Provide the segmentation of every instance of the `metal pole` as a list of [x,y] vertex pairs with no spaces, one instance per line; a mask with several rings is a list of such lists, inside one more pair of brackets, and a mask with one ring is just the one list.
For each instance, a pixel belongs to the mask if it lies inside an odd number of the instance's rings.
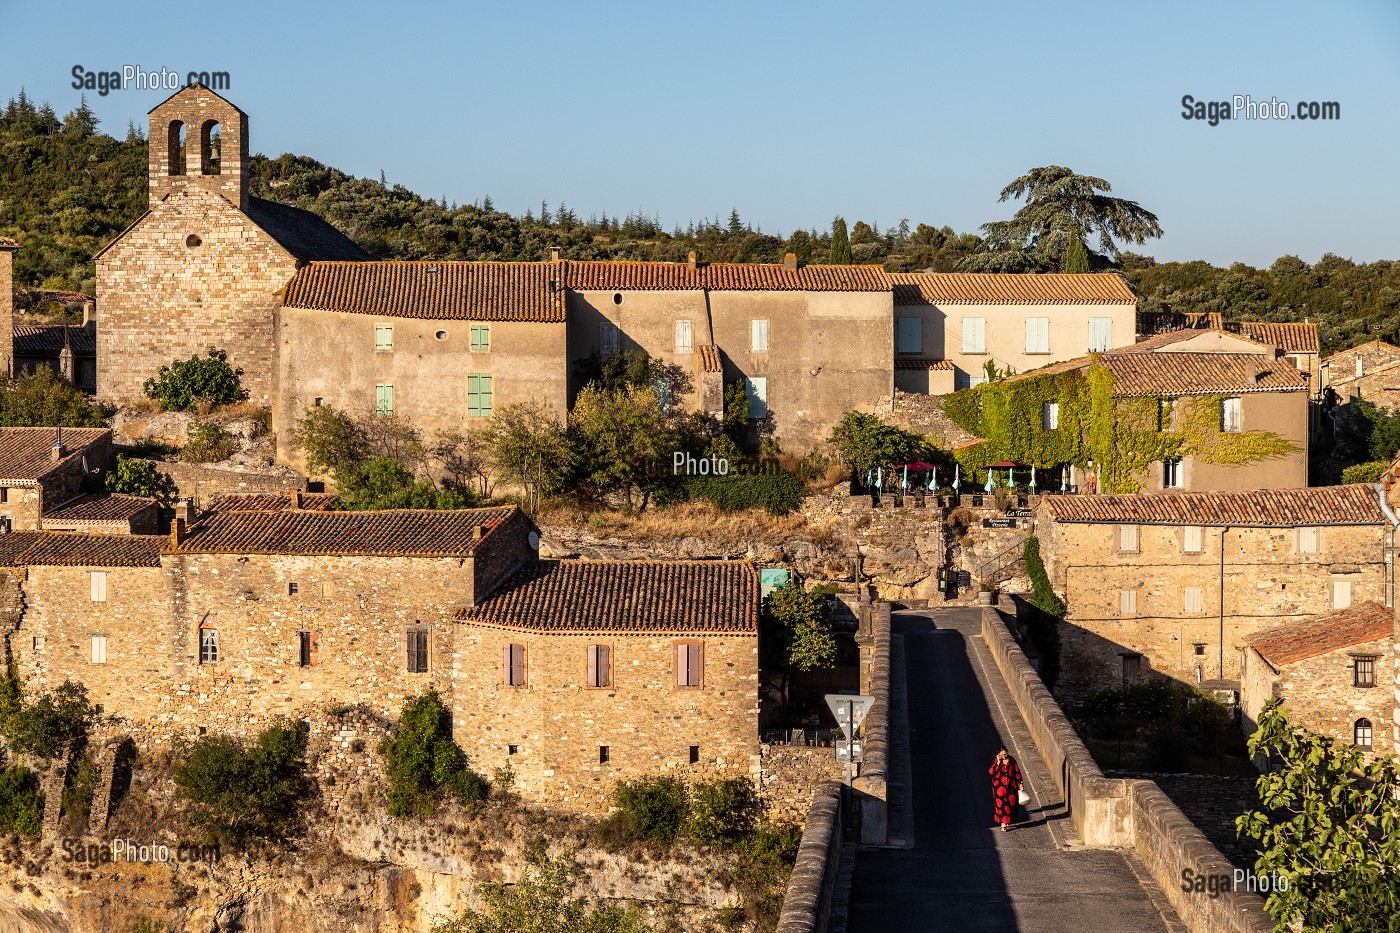
[[852,767],[854,739],[853,701],[847,700],[847,722],[848,726],[847,739],[848,746],[845,767],[845,783],[848,791],[852,784]]

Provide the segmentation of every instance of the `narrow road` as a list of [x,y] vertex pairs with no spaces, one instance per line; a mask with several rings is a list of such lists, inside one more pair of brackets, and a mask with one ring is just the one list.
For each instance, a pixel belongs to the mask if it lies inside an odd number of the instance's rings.
[[[980,609],[953,609],[896,613],[893,632],[903,639],[906,668],[914,843],[911,849],[860,849],[856,854],[847,919],[847,933],[976,933],[982,931],[1025,933],[1170,933],[1181,928],[1175,917],[1165,920],[1139,881],[1129,856],[1114,850],[1084,849],[1025,727],[980,638]],[[1005,744],[1021,765],[1032,800],[1027,817],[1004,834],[993,825],[989,767],[1000,744]]]

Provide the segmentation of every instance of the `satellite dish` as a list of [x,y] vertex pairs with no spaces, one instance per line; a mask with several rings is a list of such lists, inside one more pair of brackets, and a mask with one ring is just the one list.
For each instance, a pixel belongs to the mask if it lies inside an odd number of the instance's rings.
[[537,532],[533,530],[529,532],[528,539],[529,546],[534,550],[538,550],[540,542],[540,538]]

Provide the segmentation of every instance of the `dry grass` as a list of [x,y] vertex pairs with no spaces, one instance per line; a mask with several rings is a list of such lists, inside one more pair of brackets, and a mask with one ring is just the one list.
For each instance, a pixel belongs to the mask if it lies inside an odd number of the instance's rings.
[[248,419],[257,421],[270,428],[271,415],[270,408],[245,400],[215,407],[201,414],[212,414],[212,420],[223,423]]
[[568,525],[587,528],[597,534],[636,540],[665,540],[686,537],[704,537],[728,543],[758,539],[772,542],[797,538],[823,543],[834,534],[829,527],[812,523],[799,512],[777,517],[761,510],[725,512],[706,501],[694,501],[675,505],[660,511],[632,512],[585,504],[568,498],[542,503],[535,520],[542,525]]

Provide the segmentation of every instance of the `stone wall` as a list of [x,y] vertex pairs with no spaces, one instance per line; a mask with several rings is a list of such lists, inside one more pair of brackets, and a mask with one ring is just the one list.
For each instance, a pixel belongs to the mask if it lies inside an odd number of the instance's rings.
[[13,275],[13,264],[14,248],[0,244],[0,375],[11,375],[13,364],[14,288]]
[[284,493],[294,489],[306,489],[306,478],[290,469],[279,467],[258,471],[228,469],[210,465],[169,461],[153,461],[158,471],[170,477],[176,486],[180,496],[194,497],[203,501],[219,495]]
[[843,843],[843,787],[833,782],[825,782],[819,786],[812,798],[798,854],[785,896],[776,933],[826,933],[831,914],[832,900],[841,859]]
[[768,814],[775,819],[801,824],[807,820],[814,795],[825,782],[844,783],[845,765],[836,760],[835,750],[829,747],[784,746],[765,744],[760,747],[760,776],[759,793]]
[[1167,898],[1190,933],[1271,933],[1273,928],[1258,894],[1229,890],[1217,897],[1182,890],[1183,871],[1232,878],[1234,867],[1151,781],[1106,778],[1015,642],[999,612],[989,608],[983,610],[982,637],[1011,693],[1041,756],[1045,760],[1082,841],[1091,846],[1132,847],[1147,869],[1149,878]]
[[951,449],[978,439],[975,435],[958,426],[942,412],[942,396],[896,391],[892,395],[882,399],[876,407],[876,413],[888,422],[919,434],[933,436],[941,448]]
[[[1198,664],[1203,680],[1221,676],[1221,529],[1203,528],[1201,553],[1184,553],[1182,526],[1139,525],[1139,549],[1131,554],[1118,551],[1119,524],[1055,522],[1042,509],[1037,522],[1043,557],[1054,588],[1065,596],[1069,611],[1062,629],[1064,678],[1058,688],[1071,696],[1123,682],[1123,653],[1141,653],[1144,665],[1186,682],[1196,682]],[[1384,599],[1386,527],[1378,525],[1321,527],[1318,554],[1299,553],[1298,529],[1282,527],[1230,528],[1225,536],[1223,677],[1238,678],[1244,638],[1273,626],[1304,620],[1330,612],[1333,583],[1350,580],[1353,602]],[[1185,612],[1185,587],[1200,587],[1200,612]],[[1121,612],[1121,591],[1135,592],[1136,611]]]

